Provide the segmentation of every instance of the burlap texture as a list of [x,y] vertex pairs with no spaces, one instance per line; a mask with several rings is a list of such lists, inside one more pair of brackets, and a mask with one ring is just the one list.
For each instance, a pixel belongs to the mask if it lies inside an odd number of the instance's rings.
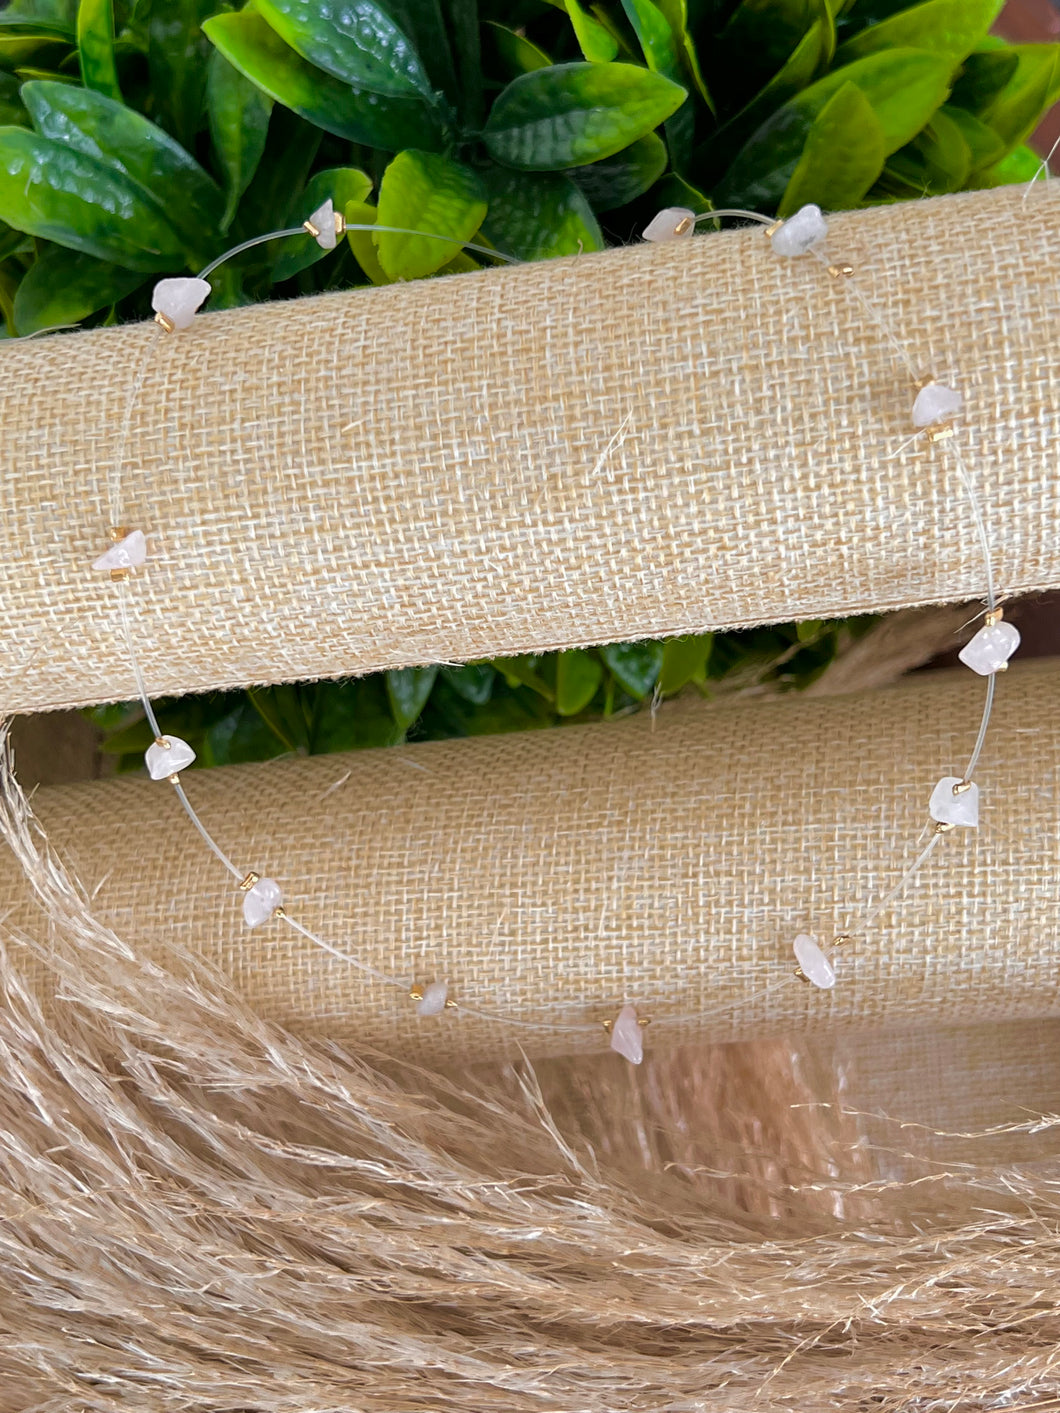
[[[167,338],[148,324],[7,346],[0,392],[0,469],[9,567],[0,582],[1,709],[10,712],[126,698],[134,691],[110,586],[86,566],[106,545],[118,434],[145,350],[157,340],[132,417],[121,482],[121,520],[150,534],[151,564],[134,591],[136,630],[152,694],[365,672],[371,669],[972,597],[983,590],[982,559],[948,451],[919,444],[893,455],[910,433],[911,386],[844,283],[832,283],[816,261],[776,258],[758,230],[202,316],[189,333]],[[899,333],[916,367],[953,380],[968,398],[964,447],[982,493],[1000,583],[1010,592],[1060,586],[1060,493],[1053,463],[1060,422],[1060,372],[1053,354],[1060,301],[1053,263],[1060,194],[1057,183],[1031,193],[1006,189],[884,207],[834,218],[831,250],[857,267],[859,285]]]
[[[238,864],[281,879],[293,917],[387,974],[422,982],[445,976],[464,1006],[554,1024],[601,1022],[628,999],[655,1018],[651,1040],[725,1039],[840,1027],[1056,1015],[1060,757],[1054,725],[1060,666],[1047,662],[1016,667],[1003,679],[981,772],[982,827],[947,835],[902,904],[874,924],[841,959],[835,993],[821,993],[792,978],[791,939],[804,929],[829,937],[891,884],[910,859],[934,781],[963,767],[978,722],[984,683],[965,671],[922,677],[881,692],[823,700],[794,699],[715,706],[682,702],[622,722],[213,770],[185,778],[205,822]],[[479,1060],[523,1047],[534,1056],[606,1045],[603,1031],[515,1030],[457,1012],[419,1021],[404,997],[324,954],[276,920],[253,932],[242,926],[239,892],[194,835],[166,784],[128,778],[40,791],[35,803],[50,839],[76,870],[99,915],[145,956],[184,943],[219,965],[258,1013],[297,1030],[438,1060]],[[16,898],[24,887],[7,857],[0,862],[0,896]],[[39,927],[26,909],[15,909],[8,926]]]

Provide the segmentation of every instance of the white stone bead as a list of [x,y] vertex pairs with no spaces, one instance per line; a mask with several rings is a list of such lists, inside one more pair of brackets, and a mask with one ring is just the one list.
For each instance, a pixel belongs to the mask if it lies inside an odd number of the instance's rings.
[[444,1011],[448,996],[448,986],[446,981],[435,981],[425,988],[421,997],[416,1006],[416,1015],[423,1017],[428,1017],[437,1015]]
[[931,382],[920,389],[913,404],[912,419],[915,427],[924,428],[940,422],[944,422],[960,413],[963,405],[963,398],[959,392],[942,384]]
[[958,777],[944,777],[935,786],[929,801],[929,815],[936,821],[957,826],[974,828],[978,826],[979,804],[979,788],[973,781],[968,788],[955,795],[952,788],[964,782]]
[[642,238],[647,241],[662,242],[691,236],[694,231],[695,213],[688,208],[675,207],[664,209],[656,214],[642,233]]
[[142,566],[146,558],[147,549],[145,536],[142,531],[134,530],[112,546],[92,563],[92,569],[106,571],[117,569],[130,569]]
[[245,893],[243,905],[243,914],[246,925],[252,928],[266,922],[283,902],[283,890],[276,880],[269,878],[262,878]]
[[833,967],[812,935],[800,934],[794,939],[793,948],[795,956],[801,970],[809,982],[821,989],[831,989],[835,984],[835,975]]
[[181,277],[163,279],[154,286],[152,297],[152,308],[166,318],[176,330],[186,329],[191,324],[197,311],[211,292],[212,287],[207,281],[197,278]]
[[1020,644],[1019,630],[1010,622],[1002,621],[982,627],[958,654],[960,660],[978,674],[986,676],[1003,669]]
[[[145,753],[145,761],[150,777],[154,780],[166,779],[193,763],[196,758],[196,754],[189,744],[181,738],[164,734],[159,740],[153,743]],[[168,743],[163,746],[159,741]]]
[[774,252],[786,256],[796,256],[805,254],[827,234],[827,222],[816,204],[808,204],[799,209],[772,233],[771,241]]
[[632,1064],[639,1065],[643,1058],[643,1030],[638,1021],[636,1008],[632,1005],[626,1005],[619,1013],[612,1026],[610,1036],[610,1048],[623,1056]]
[[938,422],[946,422],[959,413],[964,404],[964,398],[952,387],[947,387],[945,383],[924,383],[913,402],[913,427],[931,427]]
[[316,237],[317,242],[320,247],[326,250],[335,249],[337,242],[337,234],[334,209],[332,199],[329,198],[309,216],[309,223],[316,228],[319,233]]

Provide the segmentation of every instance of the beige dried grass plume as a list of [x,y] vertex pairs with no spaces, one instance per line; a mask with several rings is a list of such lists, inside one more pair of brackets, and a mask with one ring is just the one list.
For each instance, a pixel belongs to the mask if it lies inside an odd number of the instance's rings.
[[[1058,1393],[1060,1196],[1047,1136],[1036,1161],[1012,1162],[1009,1136],[981,1141],[975,1166],[915,1158],[903,1132],[884,1150],[866,1147],[856,1120],[837,1107],[806,1107],[834,1089],[833,1066],[783,1045],[720,1047],[653,1059],[638,1074],[611,1058],[448,1078],[383,1057],[306,1044],[259,1020],[198,960],[173,950],[164,967],[144,962],[100,922],[43,839],[4,755],[0,825],[39,901],[39,927],[4,942],[0,1110],[0,1408],[6,1413],[135,1410],[274,1413],[581,1410],[1043,1408]],[[43,992],[25,984],[23,965],[36,958],[49,978]]]

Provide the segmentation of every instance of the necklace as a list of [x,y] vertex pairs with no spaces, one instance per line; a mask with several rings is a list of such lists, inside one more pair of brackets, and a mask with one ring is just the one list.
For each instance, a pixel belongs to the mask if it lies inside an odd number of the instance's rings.
[[[679,241],[692,236],[698,221],[728,217],[761,224],[776,258],[815,257],[829,276],[851,290],[868,320],[877,327],[913,381],[912,422],[916,437],[937,454],[950,458],[966,495],[983,556],[986,607],[983,625],[960,655],[968,667],[986,678],[986,697],[978,735],[963,774],[939,779],[927,801],[928,833],[918,841],[916,855],[892,887],[863,911],[846,918],[828,950],[808,931],[791,938],[799,979],[825,992],[836,984],[832,949],[849,948],[906,889],[949,831],[977,826],[979,794],[974,776],[984,744],[993,704],[995,679],[1019,644],[1018,632],[1005,621],[997,599],[985,526],[955,433],[962,400],[956,390],[913,368],[898,340],[857,288],[850,266],[834,262],[825,252],[826,223],[817,207],[806,207],[782,223],[747,212],[715,212],[704,218],[678,208],[659,213],[644,233],[650,241]],[[244,922],[253,929],[276,919],[322,950],[410,997],[420,1017],[432,1017],[450,1009],[517,1029],[549,1029],[577,1035],[597,1028],[589,1023],[557,1025],[513,1015],[500,1015],[457,1003],[447,978],[416,984],[378,971],[304,926],[288,912],[283,883],[235,864],[216,842],[191,804],[179,775],[194,759],[192,748],[178,737],[164,734],[151,705],[132,635],[127,598],[131,576],[147,559],[146,533],[120,525],[114,512],[113,544],[92,566],[109,574],[116,587],[122,632],[144,710],[156,738],[145,757],[151,778],[170,781],[186,814],[204,843],[239,884]],[[188,329],[210,290],[206,277],[218,266],[218,259],[196,279],[163,280],[156,287],[153,302],[161,328],[172,334]],[[611,1047],[636,1064],[642,1058],[644,1016],[633,999],[625,998],[608,1025]],[[238,247],[220,260],[277,235],[305,234],[330,249],[346,226],[328,201],[301,228],[266,235]],[[117,483],[131,415],[146,369],[146,358],[134,384],[121,432],[112,503],[117,510]],[[761,999],[779,986],[791,984],[791,970],[778,968],[782,974],[744,1004]],[[658,1026],[689,1022],[690,1016],[653,1016]]]

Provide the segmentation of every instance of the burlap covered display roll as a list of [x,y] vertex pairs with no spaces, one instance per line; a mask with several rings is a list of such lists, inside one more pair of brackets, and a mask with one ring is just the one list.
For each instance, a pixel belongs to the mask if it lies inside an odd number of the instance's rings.
[[[88,570],[114,516],[149,533],[151,560],[135,591],[135,630],[153,694],[354,673],[371,669],[969,597],[982,592],[983,563],[948,449],[908,445],[912,391],[883,334],[814,259],[780,259],[757,230],[205,316],[173,338],[146,324],[6,347],[0,395],[0,462],[8,568],[0,582],[1,710],[25,710],[125,698],[134,690],[109,585]],[[956,383],[966,397],[965,453],[981,489],[1000,583],[1011,592],[1060,585],[1060,493],[1053,463],[1060,424],[1060,374],[1053,353],[1060,301],[1053,263],[1060,193],[1057,183],[1024,193],[1009,189],[878,208],[833,220],[830,250],[857,269],[857,284],[899,334],[915,367]],[[114,474],[119,431],[149,347],[120,476]]]
[[[815,701],[793,699],[718,707],[681,703],[619,723],[222,769],[186,777],[203,818],[238,864],[282,880],[292,916],[371,966],[409,982],[446,978],[463,1007],[561,1026],[605,1021],[627,1000],[651,1016],[657,1044],[697,1036],[720,1039],[859,1024],[1055,1014],[1060,1004],[1056,959],[1060,826],[1056,806],[1060,758],[1054,726],[1060,666],[1046,663],[1013,668],[1004,681],[981,773],[982,827],[947,835],[903,901],[862,932],[855,916],[892,885],[913,856],[931,788],[940,776],[963,768],[982,704],[982,682],[966,672],[919,679],[879,693]],[[165,783],[124,779],[41,791],[35,804],[52,842],[74,866],[98,916],[148,955],[165,943],[191,946],[218,964],[259,1013],[296,1029],[441,1061],[510,1053],[517,1041],[533,1056],[603,1046],[604,1032],[507,1028],[459,1011],[420,1021],[406,997],[319,951],[277,919],[250,933],[242,924],[239,891],[197,840]],[[824,994],[794,980],[791,941],[803,929],[829,938],[853,919],[856,944],[841,955],[835,992]],[[15,896],[23,884],[5,858],[0,896]],[[8,926],[39,927],[24,910]]]

